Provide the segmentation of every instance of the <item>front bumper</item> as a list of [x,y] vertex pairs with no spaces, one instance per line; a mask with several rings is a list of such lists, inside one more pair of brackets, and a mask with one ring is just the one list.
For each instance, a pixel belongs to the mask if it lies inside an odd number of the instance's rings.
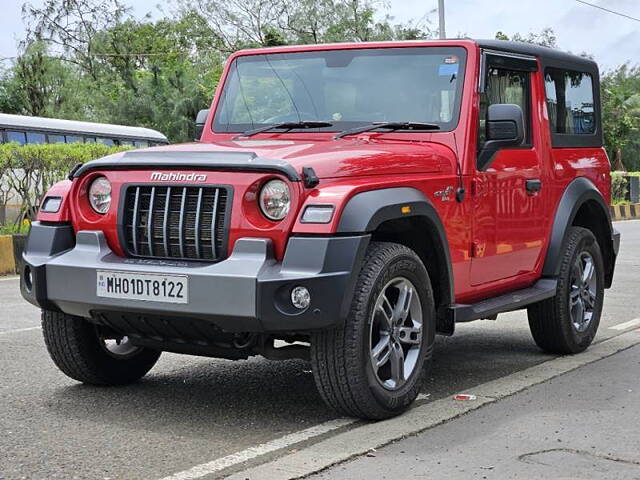
[[[145,259],[122,258],[111,252],[101,231],[80,231],[75,236],[69,225],[47,225],[34,221],[23,256],[25,264],[22,274],[21,287],[23,296],[36,306],[87,318],[120,317],[130,324],[134,322],[145,323],[147,318],[164,318],[174,327],[192,319],[209,323],[222,330],[232,332],[300,332],[330,327],[342,322],[348,313],[359,267],[369,241],[369,235],[337,237],[290,237],[283,262],[277,262],[272,255],[270,240],[259,238],[244,238],[237,241],[232,253],[226,260],[213,264]],[[121,272],[187,275],[189,284],[189,304],[175,304],[134,300],[97,297],[96,270],[111,270]],[[297,285],[305,286],[311,292],[311,306],[303,311],[297,310],[290,303],[290,290]]]

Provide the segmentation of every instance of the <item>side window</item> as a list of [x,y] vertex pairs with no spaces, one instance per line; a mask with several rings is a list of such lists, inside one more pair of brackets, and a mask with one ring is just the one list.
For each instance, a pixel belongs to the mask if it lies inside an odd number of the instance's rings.
[[82,143],[83,140],[81,136],[66,135],[66,143]]
[[525,138],[524,145],[531,145],[530,128],[530,72],[501,69],[489,67],[487,71],[487,76],[485,88],[485,92],[481,94],[480,103],[479,148],[481,148],[486,140],[486,118],[489,106],[495,104],[515,104],[521,107],[524,115],[525,129]]
[[96,137],[85,137],[85,143],[96,143]]
[[48,143],[65,143],[65,139],[64,135],[50,134],[48,136]]
[[6,132],[7,136],[7,142],[16,142],[20,144],[20,145],[24,145],[26,142],[26,136],[25,132],[13,131],[8,131]]
[[45,134],[37,132],[27,132],[27,143],[34,144],[39,144],[46,143],[46,141]]
[[114,141],[111,139],[110,138],[98,137],[97,140],[97,142],[108,146],[112,146],[114,145]]
[[551,132],[555,134],[583,135],[588,134],[594,134],[596,130],[596,124],[594,110],[593,80],[590,74],[574,71],[546,68],[545,73],[545,88],[547,100],[547,108],[549,117]]

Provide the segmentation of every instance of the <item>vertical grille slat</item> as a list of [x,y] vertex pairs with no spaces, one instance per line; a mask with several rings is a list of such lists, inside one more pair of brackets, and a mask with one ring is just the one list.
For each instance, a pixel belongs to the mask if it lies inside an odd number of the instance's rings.
[[125,193],[122,226],[123,230],[121,238],[125,239],[125,249],[130,255],[142,257],[210,261],[218,261],[225,252],[226,234],[225,230],[227,210],[230,200],[227,188],[208,186],[187,186],[141,185],[128,187]]
[[170,257],[169,244],[169,237],[170,237],[168,228],[169,224],[170,201],[171,199],[171,187],[168,187],[166,192],[165,203],[164,215],[163,220],[163,242],[165,257]]
[[184,228],[185,210],[186,202],[187,188],[183,187],[182,193],[182,197],[181,202],[178,232],[179,243],[180,255],[183,259],[185,257],[184,242]]
[[211,241],[212,255],[214,258],[217,257],[216,236],[216,231],[218,204],[219,190],[216,189],[214,196],[213,206],[212,210],[211,233]]
[[155,191],[155,187],[152,187],[151,192],[149,204],[149,210],[147,216],[147,239],[149,251],[149,256],[154,256],[153,241],[153,217],[154,209]]
[[194,234],[195,238],[195,245],[196,257],[201,259],[200,244],[200,218],[202,203],[202,196],[203,190],[199,188],[198,192],[198,196],[195,217],[195,224],[194,228],[195,230]]
[[133,249],[134,254],[138,255],[137,231],[138,206],[139,204],[140,188],[138,186],[135,191],[135,196],[133,210],[133,217],[131,222]]

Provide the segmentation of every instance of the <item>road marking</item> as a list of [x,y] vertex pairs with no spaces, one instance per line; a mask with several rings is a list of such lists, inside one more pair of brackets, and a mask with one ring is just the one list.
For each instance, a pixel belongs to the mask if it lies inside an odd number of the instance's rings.
[[476,396],[476,400],[467,402],[458,402],[448,397],[414,407],[401,416],[385,421],[365,423],[355,428],[345,430],[306,447],[262,464],[225,477],[229,480],[290,480],[305,477],[336,464],[366,453],[372,449],[376,449],[407,436],[416,434],[486,405],[596,361],[603,359],[640,343],[640,331],[629,331],[595,344],[587,351],[577,355],[559,357],[518,372],[478,386],[469,390]]
[[621,323],[608,328],[614,330],[616,330],[620,331],[629,329],[633,327],[640,326],[640,318],[636,318],[627,322]]
[[5,335],[10,334],[23,332],[35,330],[39,330],[42,328],[39,326],[37,327],[33,327],[18,329],[6,331],[0,331],[0,335]]
[[339,419],[328,421],[317,425],[270,441],[203,464],[198,465],[188,470],[176,473],[161,480],[188,480],[200,478],[230,467],[278,450],[289,447],[293,445],[332,431],[355,423],[357,420],[353,419],[339,418]]

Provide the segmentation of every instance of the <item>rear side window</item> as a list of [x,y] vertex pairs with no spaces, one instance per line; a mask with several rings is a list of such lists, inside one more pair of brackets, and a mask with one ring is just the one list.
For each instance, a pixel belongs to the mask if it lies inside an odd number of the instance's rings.
[[588,73],[552,68],[546,68],[545,73],[545,87],[550,125],[552,134],[571,135],[593,135],[596,131],[596,120],[594,106],[594,93],[592,76]]

